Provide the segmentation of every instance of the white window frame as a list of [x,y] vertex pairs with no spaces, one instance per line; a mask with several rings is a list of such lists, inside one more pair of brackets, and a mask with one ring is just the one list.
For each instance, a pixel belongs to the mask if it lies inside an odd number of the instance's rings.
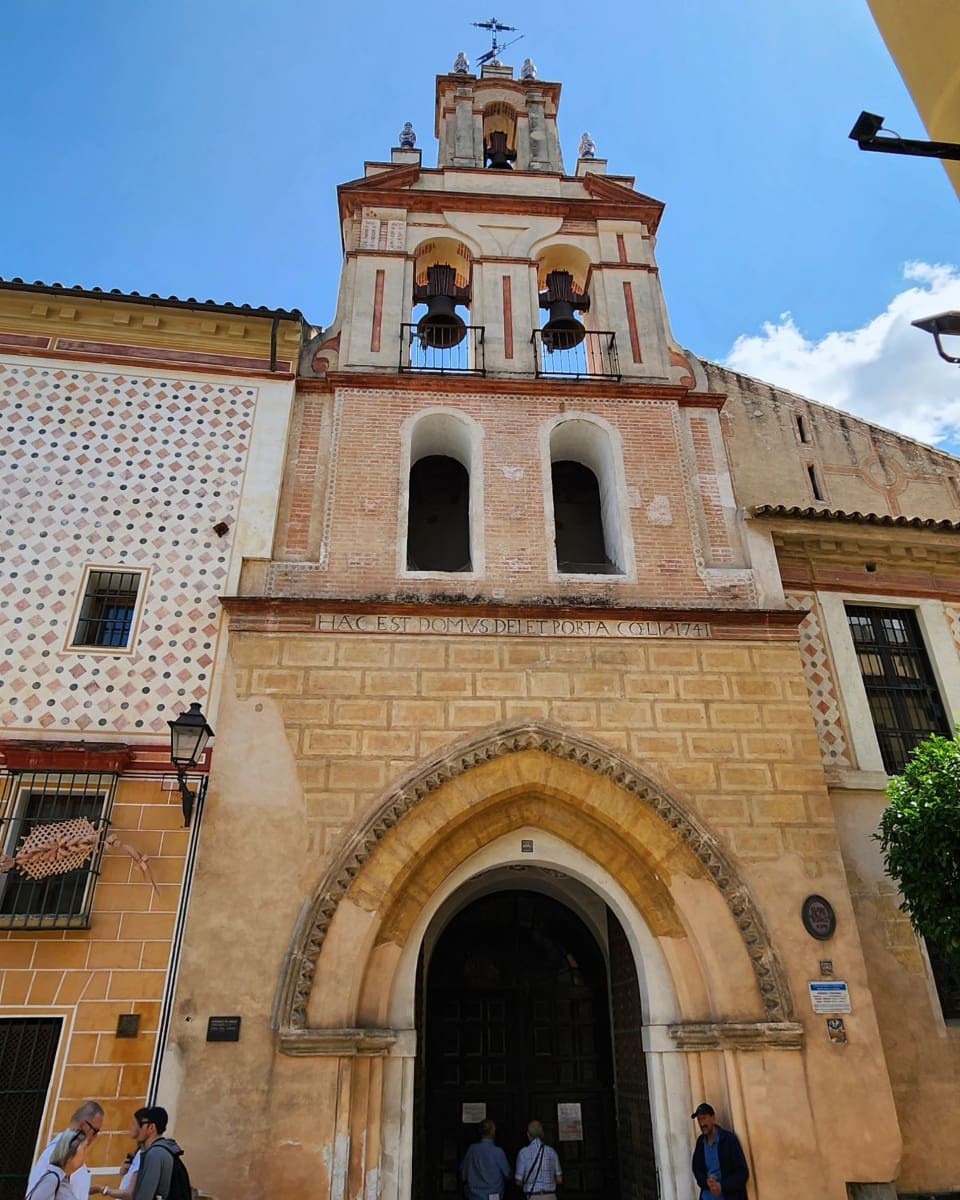
[[831,591],[816,593],[823,619],[823,630],[835,668],[835,677],[847,720],[847,731],[859,771],[885,774],[880,748],[846,613],[846,605],[907,609],[915,613],[927,655],[943,702],[951,719],[955,721],[960,710],[960,661],[942,601],[909,597]]
[[[583,580],[610,583],[636,582],[636,564],[631,525],[621,437],[618,428],[593,415],[571,411],[554,418],[541,427],[540,436],[548,573],[551,581]],[[555,461],[575,461],[592,471],[599,485],[605,553],[618,570],[612,573],[564,572],[559,571],[556,549],[556,523],[553,495],[552,467]]]
[[[66,642],[63,647],[64,652],[89,654],[128,655],[133,653],[138,637],[150,575],[150,568],[137,567],[124,564],[89,563],[84,565],[83,574],[78,587]],[[115,646],[81,643],[76,640],[83,615],[83,610],[93,573],[133,575],[138,577],[137,594],[131,621],[129,636],[125,645]]]
[[[485,568],[484,543],[483,428],[477,421],[458,410],[439,406],[420,411],[401,425],[400,492],[398,509],[397,572],[402,579],[453,580],[477,580],[483,577]],[[423,571],[407,569],[407,544],[409,517],[411,469],[419,460],[433,455],[449,457],[460,463],[467,472],[469,495],[468,519],[471,571]]]

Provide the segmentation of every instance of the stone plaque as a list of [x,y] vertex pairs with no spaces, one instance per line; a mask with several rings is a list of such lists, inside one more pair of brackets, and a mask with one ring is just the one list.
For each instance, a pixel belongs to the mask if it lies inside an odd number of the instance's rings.
[[836,916],[831,904],[824,897],[817,895],[810,895],[803,902],[801,913],[803,924],[808,933],[817,940],[829,940],[836,931]]
[[477,1124],[486,1119],[486,1102],[463,1102],[461,1108],[461,1120],[462,1124]]
[[361,220],[360,248],[367,250],[377,250],[379,247],[381,223],[378,219],[368,218]]
[[391,220],[387,222],[387,228],[386,249],[389,251],[396,251],[403,252],[405,249],[406,237],[406,225],[404,221],[400,220]]
[[239,1042],[240,1038],[241,1016],[210,1016],[208,1020],[206,1042]]

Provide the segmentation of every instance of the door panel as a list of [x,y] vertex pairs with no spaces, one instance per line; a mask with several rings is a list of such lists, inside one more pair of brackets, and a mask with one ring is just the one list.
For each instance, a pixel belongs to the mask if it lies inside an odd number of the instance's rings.
[[[455,1200],[459,1197],[458,1166],[466,1147],[479,1136],[475,1122],[463,1122],[463,1104],[482,1103],[497,1126],[497,1139],[514,1166],[530,1118],[542,1120],[549,1143],[557,1149],[564,1172],[564,1200],[617,1200],[618,1178],[606,966],[599,945],[582,921],[561,903],[533,892],[509,891],[481,898],[454,917],[436,944],[424,988],[422,1102],[418,1107],[425,1118],[417,1132],[415,1193],[433,1200]],[[574,1102],[581,1104],[583,1141],[558,1142],[557,1104]]]

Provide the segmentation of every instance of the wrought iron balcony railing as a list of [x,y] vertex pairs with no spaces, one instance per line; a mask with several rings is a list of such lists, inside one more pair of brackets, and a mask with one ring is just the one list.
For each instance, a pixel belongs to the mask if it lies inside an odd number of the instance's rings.
[[536,375],[580,379],[611,379],[619,381],[621,379],[615,333],[608,331],[586,331],[582,340],[574,345],[567,344],[568,338],[562,330],[560,334],[551,334],[549,330],[538,329],[533,331],[531,340],[534,350]]
[[[484,350],[484,326],[463,326],[458,329],[451,327],[448,336],[450,344],[443,344],[443,330],[432,327],[429,340],[420,334],[418,324],[404,324],[400,328],[400,371],[485,375]],[[461,332],[463,336],[457,341],[452,340]]]

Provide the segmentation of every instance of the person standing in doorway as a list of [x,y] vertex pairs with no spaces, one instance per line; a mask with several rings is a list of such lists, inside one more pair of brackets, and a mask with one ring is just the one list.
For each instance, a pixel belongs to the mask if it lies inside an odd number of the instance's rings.
[[525,1196],[539,1196],[555,1198],[557,1185],[562,1183],[562,1170],[556,1151],[543,1142],[544,1132],[540,1120],[531,1120],[527,1126],[528,1145],[519,1151],[515,1173],[515,1179]]
[[510,1177],[510,1167],[503,1149],[495,1144],[496,1125],[491,1119],[485,1119],[480,1126],[481,1139],[468,1148],[460,1167],[460,1172],[465,1186],[466,1200],[502,1200],[505,1184]]
[[[104,1117],[104,1111],[101,1105],[95,1101],[89,1099],[75,1111],[67,1128],[68,1131],[82,1131],[87,1147],[91,1144],[102,1128]],[[77,1200],[89,1200],[91,1176],[82,1156],[70,1179],[70,1186]],[[27,1187],[28,1192],[33,1189],[50,1164],[52,1155],[61,1135],[51,1141],[40,1155],[29,1176]]]
[[739,1139],[732,1131],[722,1128],[717,1122],[714,1108],[707,1102],[698,1105],[692,1116],[698,1123],[701,1133],[697,1140],[692,1161],[692,1168],[699,1190],[699,1200],[747,1200],[746,1184],[749,1177],[749,1171]]

